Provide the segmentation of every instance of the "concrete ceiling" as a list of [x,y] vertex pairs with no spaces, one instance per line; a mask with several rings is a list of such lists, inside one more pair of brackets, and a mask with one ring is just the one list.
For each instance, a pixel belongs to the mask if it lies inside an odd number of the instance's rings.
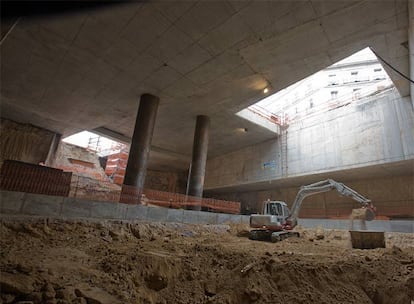
[[[236,116],[235,113],[265,97],[262,90],[268,86],[273,93],[342,59],[369,45],[404,74],[408,74],[408,50],[404,45],[408,39],[407,0],[327,1],[313,0],[299,1],[171,1],[130,3],[112,6],[108,8],[36,18],[20,18],[1,43],[1,116],[21,122],[25,122],[67,135],[83,130],[103,128],[116,132],[123,138],[131,138],[141,93],[151,93],[160,97],[161,101],[158,113],[153,142],[159,154],[163,151],[171,152],[166,159],[172,159],[174,154],[183,156],[180,160],[184,165],[191,154],[196,114],[211,116],[209,158],[275,137],[274,133]],[[408,95],[409,88],[408,82],[391,75],[402,95]],[[249,128],[247,133],[237,132],[236,128]]]

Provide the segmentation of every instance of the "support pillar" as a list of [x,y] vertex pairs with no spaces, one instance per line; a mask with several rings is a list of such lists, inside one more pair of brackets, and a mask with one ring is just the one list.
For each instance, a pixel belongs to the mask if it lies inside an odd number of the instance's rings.
[[44,163],[45,163],[46,166],[53,167],[55,163],[57,150],[58,150],[59,144],[60,144],[62,135],[56,133],[53,137],[51,143],[48,154]]
[[144,187],[147,167],[156,117],[159,101],[158,97],[148,94],[143,94],[141,97],[133,135],[131,142],[127,166],[122,191],[121,202],[128,203],[140,203],[142,191]]
[[[208,148],[209,134],[209,127],[210,121],[208,116],[200,115],[197,118],[195,132],[194,137],[193,148],[192,161],[189,174],[188,195],[202,198],[204,182]],[[200,210],[202,206],[196,206],[192,209],[196,210]]]

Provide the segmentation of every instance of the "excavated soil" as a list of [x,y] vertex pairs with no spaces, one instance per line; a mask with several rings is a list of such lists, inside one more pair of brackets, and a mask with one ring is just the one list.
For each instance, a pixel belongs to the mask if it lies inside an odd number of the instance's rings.
[[414,234],[386,233],[386,248],[367,250],[350,249],[349,232],[336,230],[301,230],[301,238],[290,238],[276,244],[247,240],[244,226],[198,226],[177,224],[109,223],[31,219],[20,221],[3,219],[1,224],[0,265],[1,303],[115,303],[313,303],[410,303],[414,298]]

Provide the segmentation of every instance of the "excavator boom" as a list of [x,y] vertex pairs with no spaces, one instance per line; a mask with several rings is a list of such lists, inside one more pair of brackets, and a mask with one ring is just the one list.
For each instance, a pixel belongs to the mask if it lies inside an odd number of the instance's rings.
[[291,212],[290,216],[286,220],[285,229],[291,229],[297,225],[297,220],[300,209],[303,201],[306,197],[317,194],[330,191],[335,189],[340,195],[349,197],[358,202],[364,207],[368,208],[369,212],[368,215],[367,220],[372,220],[375,215],[375,208],[372,206],[371,201],[352,189],[348,187],[342,183],[337,182],[331,179],[326,180],[322,181],[301,187],[297,194],[292,206]]

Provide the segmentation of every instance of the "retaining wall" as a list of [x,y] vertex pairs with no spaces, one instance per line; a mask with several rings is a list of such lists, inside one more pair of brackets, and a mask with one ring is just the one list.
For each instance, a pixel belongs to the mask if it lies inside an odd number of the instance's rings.
[[262,142],[225,154],[210,158],[207,162],[204,190],[213,190],[262,182],[277,181],[284,178],[301,177],[314,174],[339,171],[414,159],[414,112],[408,97],[402,98],[393,92],[379,98],[361,100],[331,111],[305,117],[303,119],[291,122],[287,131],[287,149],[286,164],[287,176],[282,175],[283,169],[280,138]]
[[[372,231],[397,232],[410,233],[414,233],[414,221],[410,220],[375,220],[371,221],[366,221],[366,226],[367,230]],[[298,224],[304,227],[309,228],[315,228],[319,226],[328,229],[349,230],[350,220],[345,220],[313,219],[299,219]],[[354,229],[357,230],[361,229],[359,221],[355,219],[354,224]]]
[[[105,220],[124,220],[154,222],[171,222],[191,224],[219,224],[234,223],[249,224],[249,216],[186,210],[151,207],[139,205],[132,205],[117,203],[89,201],[73,198],[42,195],[18,192],[4,191],[0,191],[0,212],[2,215],[19,216],[35,216],[69,218],[100,219]],[[414,233],[414,221],[406,220],[387,221],[381,220],[375,220],[367,223],[367,229],[375,231]],[[349,220],[305,219],[299,219],[299,224],[306,228],[321,227],[329,229],[336,229],[349,230]],[[358,221],[355,221],[355,229],[360,229]]]
[[90,201],[75,198],[43,195],[19,192],[4,191],[0,191],[0,213],[14,215],[30,215],[51,217],[72,218],[87,218],[104,219],[133,220],[157,222],[172,222],[194,224],[200,224],[249,223],[249,216],[188,210],[151,207],[118,203]]

